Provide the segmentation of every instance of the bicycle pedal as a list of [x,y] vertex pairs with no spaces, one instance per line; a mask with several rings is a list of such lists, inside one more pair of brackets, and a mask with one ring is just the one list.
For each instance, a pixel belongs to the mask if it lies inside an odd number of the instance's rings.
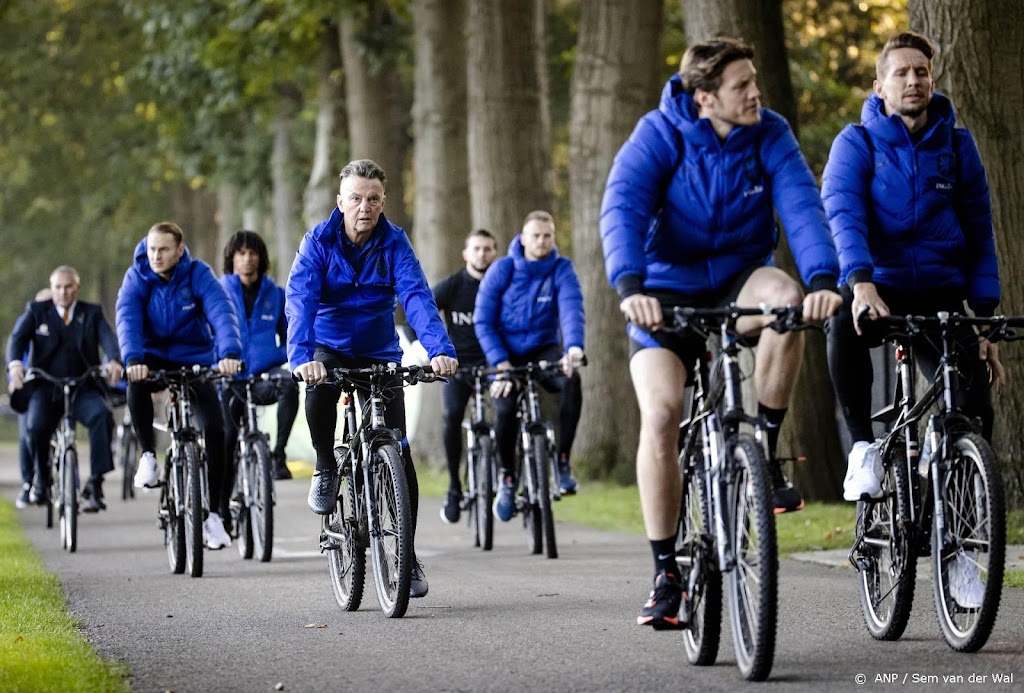
[[320,545],[320,552],[323,553],[326,551],[335,551],[340,549],[337,543],[335,543],[333,539],[327,538],[321,540]]

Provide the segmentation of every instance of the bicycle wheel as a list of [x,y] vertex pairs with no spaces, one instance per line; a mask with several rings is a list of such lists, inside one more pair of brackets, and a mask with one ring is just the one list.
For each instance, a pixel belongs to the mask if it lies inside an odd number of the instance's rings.
[[251,460],[250,477],[253,481],[252,488],[252,504],[249,509],[249,518],[254,552],[261,562],[270,562],[273,550],[274,510],[273,462],[266,440],[261,437],[255,441],[252,449],[255,454]]
[[543,528],[544,542],[546,549],[546,554],[549,559],[554,559],[558,557],[555,529],[550,488],[551,454],[548,445],[548,440],[546,434],[534,434],[531,439],[531,443],[533,450],[534,475],[536,484],[537,502],[540,512],[540,523]]
[[123,473],[121,495],[123,501],[135,497],[134,478],[138,463],[138,442],[129,424],[120,424],[118,428],[120,465]]
[[184,496],[184,484],[181,467],[176,465],[168,465],[165,484],[162,489],[161,498],[162,517],[164,532],[164,539],[170,568],[174,574],[184,573],[186,566],[186,554],[185,523],[184,516],[178,512],[178,499]]
[[50,489],[49,496],[45,504],[45,524],[48,529],[52,528],[54,524],[54,502],[59,503],[61,498],[58,456],[59,452],[56,447],[56,437],[50,439],[49,453],[47,463],[49,470],[49,485]]
[[[250,507],[253,487],[252,476],[249,471],[253,465],[251,449],[247,445],[242,456],[235,452],[235,471],[231,505],[232,511],[232,517],[237,535],[237,547],[240,557],[244,560],[250,560],[254,554],[253,528],[251,522]],[[246,492],[246,487],[250,489]]]
[[731,477],[725,491],[728,495],[725,500],[727,531],[731,536],[736,562],[727,579],[730,621],[738,667],[746,680],[763,681],[769,676],[773,663],[776,630],[778,561],[771,488],[763,449],[751,435],[740,434],[727,439],[725,449]]
[[876,501],[859,501],[857,507],[857,525],[861,533],[858,538],[862,550],[856,558],[859,568],[859,592],[865,624],[872,637],[879,640],[898,640],[909,622],[915,587],[917,558],[906,531],[910,516],[911,493],[906,460],[906,452],[901,441],[896,441],[883,461],[882,496]]
[[695,466],[688,466],[684,469],[679,531],[676,550],[676,562],[680,569],[680,578],[687,590],[689,604],[684,606],[689,618],[683,634],[684,646],[689,662],[699,666],[709,666],[715,664],[720,643],[722,600],[722,583],[713,543],[709,504],[701,467],[703,459],[699,441],[693,453]]
[[59,516],[61,540],[62,546],[72,553],[77,550],[77,522],[79,510],[78,499],[78,463],[77,452],[73,448],[65,451],[60,468],[61,481],[60,485]]
[[477,545],[484,551],[492,551],[494,526],[493,505],[495,489],[493,450],[493,440],[488,436],[481,436],[477,441],[478,449],[474,457],[473,463],[475,468],[474,477],[475,487],[473,491],[475,496],[472,506],[475,522]]
[[377,514],[377,531],[370,530],[370,544],[377,597],[383,612],[390,618],[399,618],[405,614],[410,596],[412,559],[412,535],[410,501],[403,461],[396,443],[379,446],[374,452],[371,462],[373,493],[373,499]]
[[202,459],[198,443],[186,443],[183,447],[183,459],[185,478],[184,534],[185,538],[185,556],[186,568],[192,577],[201,577],[203,572],[203,510]]
[[532,450],[524,451],[519,438],[516,443],[516,458],[520,463],[520,482],[519,487],[520,495],[517,499],[517,507],[522,514],[524,527],[527,537],[527,544],[532,554],[540,554],[543,550],[543,530],[539,504],[536,500],[536,482],[534,478],[534,466],[532,460]]
[[938,519],[940,506],[946,523],[944,532],[933,523],[932,540],[932,556],[935,598],[939,625],[949,646],[960,652],[975,652],[985,644],[994,625],[1001,597],[1005,554],[1005,508],[1002,482],[994,453],[989,445],[980,435],[973,433],[959,436],[948,444],[950,458],[940,483],[942,497],[937,502],[934,518]]
[[348,472],[341,473],[339,493],[334,512],[325,518],[325,527],[342,538],[324,536],[322,540],[333,592],[338,605],[345,611],[354,611],[359,608],[363,594],[365,581],[365,547],[359,540],[357,507],[358,499],[352,484],[352,477]]

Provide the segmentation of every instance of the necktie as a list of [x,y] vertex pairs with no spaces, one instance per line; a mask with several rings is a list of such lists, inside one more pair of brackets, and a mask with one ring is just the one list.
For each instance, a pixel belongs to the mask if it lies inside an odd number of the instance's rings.
[[70,308],[65,308],[63,312],[63,321],[65,325],[68,325],[70,321]]

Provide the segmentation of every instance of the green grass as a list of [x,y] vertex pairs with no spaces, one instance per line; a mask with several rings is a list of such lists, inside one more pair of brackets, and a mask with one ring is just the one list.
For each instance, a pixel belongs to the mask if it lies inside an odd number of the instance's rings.
[[25,537],[15,517],[13,505],[5,499],[0,499],[0,682],[4,691],[62,692],[79,691],[86,693],[129,690],[126,667],[105,661],[98,656],[79,629],[76,620],[69,614],[58,578],[47,571]]

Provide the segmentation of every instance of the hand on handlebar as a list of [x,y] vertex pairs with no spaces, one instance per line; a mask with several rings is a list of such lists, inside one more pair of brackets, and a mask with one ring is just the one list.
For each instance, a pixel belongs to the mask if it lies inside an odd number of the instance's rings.
[[843,300],[840,294],[829,289],[811,292],[805,296],[802,305],[802,318],[805,322],[821,324],[827,319],[835,314],[842,306]]
[[311,361],[294,368],[293,374],[301,381],[309,385],[317,385],[323,382],[329,377],[326,368],[322,362],[318,361]]
[[138,382],[144,380],[148,377],[150,371],[148,366],[145,364],[134,364],[136,365],[131,365],[126,369],[127,377],[130,382]]
[[[514,383],[510,378],[500,375],[490,384],[489,393],[493,399],[510,396],[514,387]],[[511,363],[507,360],[501,362],[494,367],[499,370],[507,370],[511,368]]]
[[458,367],[458,361],[445,355],[440,355],[430,359],[430,365],[435,375],[441,377],[445,377],[454,375]]
[[232,376],[238,374],[241,370],[241,362],[237,359],[228,357],[220,360],[216,366],[217,370],[221,375]]
[[620,309],[629,321],[641,328],[653,330],[659,328],[663,322],[663,314],[660,302],[655,298],[642,294],[633,294],[620,302]]
[[105,366],[107,381],[113,386],[118,385],[124,373],[124,370],[119,362],[111,360]]
[[564,374],[568,377],[572,377],[575,368],[581,366],[584,360],[584,351],[580,348],[575,346],[569,348],[568,352],[560,359],[559,364]]
[[863,334],[860,323],[865,316],[870,319],[889,316],[890,312],[888,307],[878,294],[876,286],[870,282],[859,282],[853,288],[854,297],[851,308],[854,319],[854,326],[858,335]]
[[979,359],[984,362],[987,369],[989,383],[996,392],[1000,392],[1007,381],[1006,372],[999,358],[998,349],[998,345],[983,339],[979,343]]
[[25,374],[25,369],[23,365],[19,363],[15,363],[8,366],[8,374],[10,378],[8,385],[8,391],[12,393],[17,390],[22,388],[24,384]]

